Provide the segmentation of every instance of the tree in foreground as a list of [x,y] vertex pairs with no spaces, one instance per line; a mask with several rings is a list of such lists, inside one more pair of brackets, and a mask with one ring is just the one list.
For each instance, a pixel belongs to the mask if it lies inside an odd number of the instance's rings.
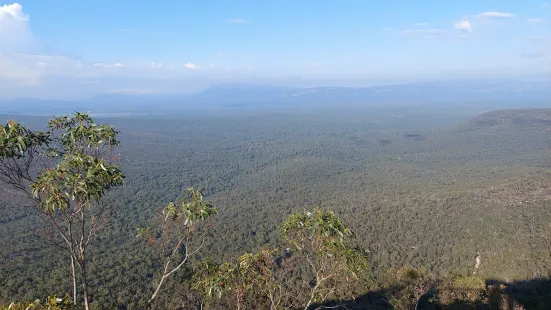
[[107,190],[123,184],[124,175],[115,163],[114,150],[119,144],[117,138],[118,132],[112,126],[98,125],[89,115],[78,113],[73,115],[55,118],[49,121],[47,132],[33,131],[14,121],[10,121],[4,126],[0,125],[0,181],[24,193],[34,201],[34,205],[51,224],[57,233],[56,245],[65,250],[71,259],[71,265],[73,285],[73,303],[77,304],[76,266],[78,269],[82,288],[84,308],[89,310],[89,299],[87,279],[87,250],[98,233],[106,225],[105,216],[106,206],[101,200]]
[[193,238],[199,223],[202,222],[211,216],[217,214],[217,210],[208,202],[204,200],[200,189],[188,188],[189,198],[176,203],[172,202],[167,205],[162,211],[161,223],[156,229],[146,228],[139,228],[137,237],[145,238],[149,244],[153,245],[163,264],[159,279],[154,292],[149,300],[150,303],[156,298],[162,286],[169,277],[184,266],[194,254],[202,248],[203,242],[197,242],[196,238]]
[[286,250],[265,249],[257,253],[245,253],[235,262],[230,262],[219,265],[204,263],[196,275],[194,286],[208,296],[215,297],[214,302],[221,301],[226,303],[226,307],[230,306],[239,309],[246,309],[254,306],[272,309],[323,308],[325,303],[330,300],[341,300],[355,298],[353,290],[349,290],[351,283],[356,281],[368,268],[367,252],[352,245],[353,234],[350,230],[334,212],[316,209],[310,212],[306,211],[292,214],[280,228],[283,238],[287,245]]

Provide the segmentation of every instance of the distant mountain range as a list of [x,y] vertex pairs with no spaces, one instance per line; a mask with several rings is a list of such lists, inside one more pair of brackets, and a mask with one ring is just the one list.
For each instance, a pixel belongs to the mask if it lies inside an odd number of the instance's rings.
[[23,98],[0,101],[0,114],[41,114],[66,113],[77,110],[98,113],[162,114],[193,109],[238,108],[261,108],[276,107],[357,104],[373,105],[439,103],[452,104],[482,102],[516,103],[519,107],[530,106],[528,102],[538,102],[540,106],[547,104],[551,105],[551,81],[448,81],[446,82],[426,82],[396,85],[389,85],[366,87],[313,87],[307,88],[244,84],[230,84],[214,85],[200,92],[187,95],[145,94],[136,95],[114,94],[104,94],[88,99],[76,101],[46,100]]

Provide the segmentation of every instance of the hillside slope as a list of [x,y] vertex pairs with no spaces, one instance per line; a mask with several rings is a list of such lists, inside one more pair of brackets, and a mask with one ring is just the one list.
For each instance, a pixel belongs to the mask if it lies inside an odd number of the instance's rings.
[[[231,259],[242,252],[278,242],[276,228],[290,212],[318,205],[336,210],[353,229],[362,245],[370,249],[373,273],[378,274],[390,267],[411,266],[424,268],[432,275],[471,274],[477,253],[481,255],[480,276],[505,280],[526,279],[547,274],[551,261],[549,237],[551,233],[551,142],[549,137],[551,109],[493,111],[464,122],[443,128],[419,113],[376,112],[372,110],[335,111],[316,114],[278,113],[211,118],[143,118],[106,120],[121,129],[124,159],[122,167],[127,175],[125,187],[110,195],[110,202],[117,207],[110,215],[110,226],[98,241],[100,246],[91,253],[90,276],[94,303],[112,307],[121,304],[136,307],[149,292],[155,266],[153,254],[134,238],[136,227],[146,225],[163,204],[174,199],[188,186],[200,186],[206,189],[207,198],[221,210],[207,236],[205,250],[199,255],[216,260]],[[17,207],[18,198],[3,190],[0,194],[0,266],[6,281],[0,281],[0,299],[32,300],[52,293],[51,286],[59,287],[59,293],[70,291],[69,272],[63,265],[64,258],[59,252],[46,247],[40,237],[49,232],[38,215]],[[178,285],[168,285],[165,299],[177,301],[183,293]],[[25,118],[26,124],[33,124],[32,118]]]

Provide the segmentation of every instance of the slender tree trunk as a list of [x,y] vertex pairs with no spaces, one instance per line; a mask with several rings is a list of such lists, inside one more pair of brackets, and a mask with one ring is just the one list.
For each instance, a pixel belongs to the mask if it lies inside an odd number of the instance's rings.
[[88,290],[87,286],[86,267],[84,259],[83,258],[82,265],[81,274],[82,282],[83,294],[84,298],[84,302],[85,310],[89,310],[90,309],[89,304]]
[[85,221],[84,206],[82,206],[81,217],[81,238],[79,246],[80,254],[81,270],[81,274],[84,300],[85,310],[90,310],[89,303],[88,290],[87,285],[86,262],[86,246],[84,238],[85,234]]
[[166,275],[163,275],[161,278],[161,279],[155,291],[151,297],[148,301],[150,304],[152,301],[157,295],[166,277]]
[[242,296],[241,292],[238,291],[237,296],[237,310],[241,310],[242,300]]
[[77,303],[77,286],[76,277],[75,264],[73,256],[71,254],[71,263],[72,273],[73,291],[73,303],[76,307]]

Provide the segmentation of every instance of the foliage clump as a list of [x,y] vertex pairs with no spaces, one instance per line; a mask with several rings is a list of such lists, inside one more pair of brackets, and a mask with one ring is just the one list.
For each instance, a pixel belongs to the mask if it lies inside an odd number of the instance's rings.
[[5,306],[0,305],[0,310],[72,310],[76,308],[71,304],[70,296],[66,296],[65,298],[60,298],[55,296],[49,297],[42,301],[38,299],[32,302],[13,302],[9,305]]
[[161,221],[160,225],[152,229],[150,227],[137,229],[137,237],[146,239],[149,245],[155,246],[155,251],[158,255],[163,263],[163,268],[155,290],[149,300],[150,303],[155,299],[166,279],[185,265],[191,257],[202,248],[204,242],[198,242],[193,238],[199,223],[218,213],[217,209],[207,201],[203,199],[203,195],[200,189],[188,188],[189,195],[188,199],[181,199],[180,203],[171,202],[162,210]]
[[456,276],[443,282],[438,288],[438,301],[443,304],[448,304],[460,302],[472,302],[483,299],[486,289],[486,281],[482,278],[473,274],[472,276]]
[[255,253],[245,253],[234,262],[227,262],[219,265],[203,263],[196,274],[194,287],[209,297],[214,297],[211,303],[239,309],[247,309],[255,305],[274,310],[279,309],[309,308],[315,305],[321,305],[329,300],[342,300],[354,297],[348,285],[361,277],[368,267],[368,259],[366,251],[354,246],[352,242],[353,236],[352,232],[334,212],[320,209],[294,213],[279,227],[286,246],[283,251],[276,248],[267,248]]
[[119,144],[117,136],[119,132],[111,126],[97,124],[88,114],[74,113],[73,115],[54,118],[48,122],[48,131],[44,132],[31,130],[14,121],[8,121],[6,125],[0,125],[0,182],[19,190],[33,200],[35,206],[51,224],[53,229],[57,232],[57,237],[49,241],[65,251],[70,256],[73,288],[73,304],[77,305],[77,266],[83,294],[83,302],[85,309],[89,309],[87,270],[87,255],[89,247],[100,231],[106,224],[105,211],[107,206],[100,202],[107,190],[122,185],[125,176],[115,162],[114,150]]

